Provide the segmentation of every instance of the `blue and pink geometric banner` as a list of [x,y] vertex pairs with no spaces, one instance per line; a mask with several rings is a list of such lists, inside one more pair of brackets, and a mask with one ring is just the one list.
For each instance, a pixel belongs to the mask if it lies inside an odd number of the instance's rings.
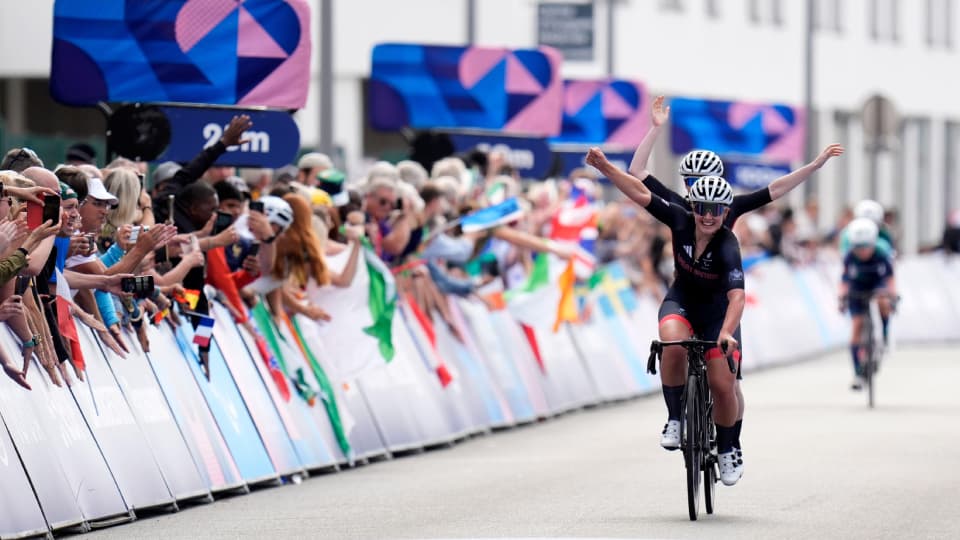
[[780,104],[767,104],[744,102],[712,101],[696,99],[674,98],[669,103],[671,110],[671,146],[674,154],[683,154],[694,149],[708,149],[722,155],[737,155],[757,157],[769,162],[784,163],[803,160],[805,129],[805,113],[803,109]]
[[560,133],[563,90],[560,74],[561,54],[547,46],[536,49],[518,49],[408,44],[380,44],[373,49],[369,97],[370,122],[376,130],[393,131],[406,127],[497,130],[505,133],[542,136],[553,136]]
[[562,131],[560,135],[551,139],[551,143],[600,145],[633,149],[638,145],[649,126],[648,97],[644,86],[639,82],[627,80],[565,80],[564,85],[564,98]]
[[99,102],[174,102],[258,106],[298,109],[305,105],[309,82],[311,44],[309,6],[305,0],[98,0],[56,0],[54,8],[54,36],[50,88],[54,99],[69,105],[90,105]]

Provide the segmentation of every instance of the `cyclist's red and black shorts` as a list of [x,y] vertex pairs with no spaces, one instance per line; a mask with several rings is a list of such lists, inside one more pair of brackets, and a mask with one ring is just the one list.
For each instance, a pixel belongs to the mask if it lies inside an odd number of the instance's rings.
[[[660,307],[658,316],[660,325],[669,320],[677,320],[683,323],[697,338],[714,342],[718,337],[726,314],[726,303],[720,303],[695,305],[692,310],[684,306],[692,304],[684,301],[671,289]],[[707,352],[706,360],[722,357],[722,353],[717,347]],[[739,325],[733,333],[734,339],[741,344],[741,334]],[[742,353],[738,350],[733,353],[733,357],[740,362]],[[742,380],[742,375],[738,366],[737,378]]]

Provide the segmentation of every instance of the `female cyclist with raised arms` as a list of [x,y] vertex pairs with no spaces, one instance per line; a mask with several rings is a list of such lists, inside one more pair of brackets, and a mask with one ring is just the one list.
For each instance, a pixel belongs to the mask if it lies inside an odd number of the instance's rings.
[[[824,149],[814,161],[772,181],[768,186],[752,192],[734,196],[724,224],[731,228],[738,217],[744,214],[762,207],[782,197],[805,181],[831,158],[842,155],[844,150],[840,144],[831,144]],[[636,150],[628,171],[642,182],[653,194],[681,205],[686,204],[684,196],[671,190],[653,176],[647,168],[647,163],[655,142],[663,126],[669,119],[670,106],[664,107],[664,96],[658,96],[654,101],[651,110],[651,127]],[[680,164],[679,172],[687,189],[699,178],[706,175],[724,176],[724,167],[722,161],[714,152],[707,150],[693,150],[685,155]]]
[[[619,190],[671,229],[676,277],[659,310],[659,336],[662,341],[685,340],[696,334],[700,339],[717,342],[718,346],[706,352],[708,380],[714,400],[713,416],[717,431],[717,442],[721,481],[728,486],[734,485],[742,474],[742,462],[733,446],[738,409],[734,375],[725,362],[716,360],[725,357],[720,344],[727,343],[727,351],[739,364],[739,326],[745,303],[744,283],[739,244],[730,230],[723,225],[733,201],[732,188],[719,176],[703,176],[690,187],[689,205],[682,206],[653,195],[643,182],[613,166],[599,149],[591,148],[586,161],[614,183]],[[669,417],[660,444],[669,450],[678,448],[682,406],[681,401],[686,375],[685,350],[677,345],[664,348],[661,366],[662,387]]]
[[[814,161],[772,181],[768,186],[752,192],[734,196],[723,223],[732,230],[736,220],[742,215],[762,207],[782,197],[805,181],[831,158],[842,155],[844,150],[840,144],[831,144],[824,149]],[[630,164],[629,172],[638,179],[656,196],[685,207],[686,197],[668,188],[651,174],[647,168],[647,162],[660,131],[669,119],[670,106],[664,107],[664,96],[659,96],[654,100],[651,110],[651,127],[638,147]],[[707,150],[693,150],[685,155],[680,164],[679,171],[687,191],[698,178],[707,175],[724,176],[724,167],[722,161],[714,152]],[[738,402],[738,412],[734,445],[742,459],[740,435],[745,407],[739,381],[736,386]],[[671,444],[673,439],[679,440],[679,433],[674,434],[668,429],[664,434],[664,446]],[[743,378],[738,371],[737,379]]]

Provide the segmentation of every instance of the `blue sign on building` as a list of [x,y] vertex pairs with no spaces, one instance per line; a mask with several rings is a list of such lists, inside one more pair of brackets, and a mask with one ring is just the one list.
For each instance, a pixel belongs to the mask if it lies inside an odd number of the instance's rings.
[[189,162],[203,149],[216,143],[235,115],[248,114],[254,124],[244,135],[245,143],[228,149],[214,164],[224,166],[278,168],[290,164],[299,150],[300,138],[298,127],[289,113],[282,111],[166,106],[160,107],[171,123],[171,140],[167,148],[157,161]]

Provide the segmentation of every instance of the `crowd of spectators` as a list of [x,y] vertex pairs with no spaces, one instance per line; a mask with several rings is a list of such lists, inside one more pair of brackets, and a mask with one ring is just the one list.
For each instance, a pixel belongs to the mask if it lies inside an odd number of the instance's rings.
[[[331,318],[315,290],[326,287],[349,287],[367,248],[394,270],[399,293],[426,312],[448,317],[445,295],[473,295],[483,287],[515,288],[527,279],[537,254],[548,252],[568,260],[577,249],[556,239],[557,228],[590,212],[596,232],[593,253],[599,264],[620,261],[638,292],[660,298],[673,275],[669,230],[626,199],[603,201],[601,185],[591,168],[577,169],[566,178],[531,182],[521,180],[502,154],[477,152],[438,160],[428,169],[416,161],[378,162],[365,174],[346,177],[325,154],[307,153],[293,166],[280,169],[237,169],[213,165],[228,148],[241,143],[251,120],[243,115],[235,117],[217,143],[201,151],[189,164],[161,163],[150,174],[146,164],[118,158],[98,168],[93,147],[73,145],[60,165],[45,164],[28,147],[8,150],[0,163],[0,318],[18,338],[23,354],[11,359],[0,348],[0,361],[7,376],[29,390],[26,376],[34,355],[54,385],[68,384],[84,375],[61,319],[65,310],[90,327],[102,344],[121,356],[130,353],[133,335],[145,351],[151,348],[145,324],[197,324],[209,311],[205,293],[191,299],[190,291],[216,290],[238,324],[249,324],[249,309],[261,294],[275,317],[300,314],[319,321]],[[735,228],[746,261],[780,255],[792,264],[807,264],[830,255],[842,229],[853,215],[848,208],[831,230],[820,231],[815,200],[800,209],[774,203],[739,220]],[[516,197],[523,213],[510,222],[465,233],[460,222],[466,214]],[[959,251],[960,218],[953,214],[944,238],[945,249]],[[147,288],[130,287],[145,275],[153,279]],[[199,355],[206,370],[208,348],[200,346]],[[60,212],[41,213],[55,205]],[[50,218],[40,223],[33,214]]]

